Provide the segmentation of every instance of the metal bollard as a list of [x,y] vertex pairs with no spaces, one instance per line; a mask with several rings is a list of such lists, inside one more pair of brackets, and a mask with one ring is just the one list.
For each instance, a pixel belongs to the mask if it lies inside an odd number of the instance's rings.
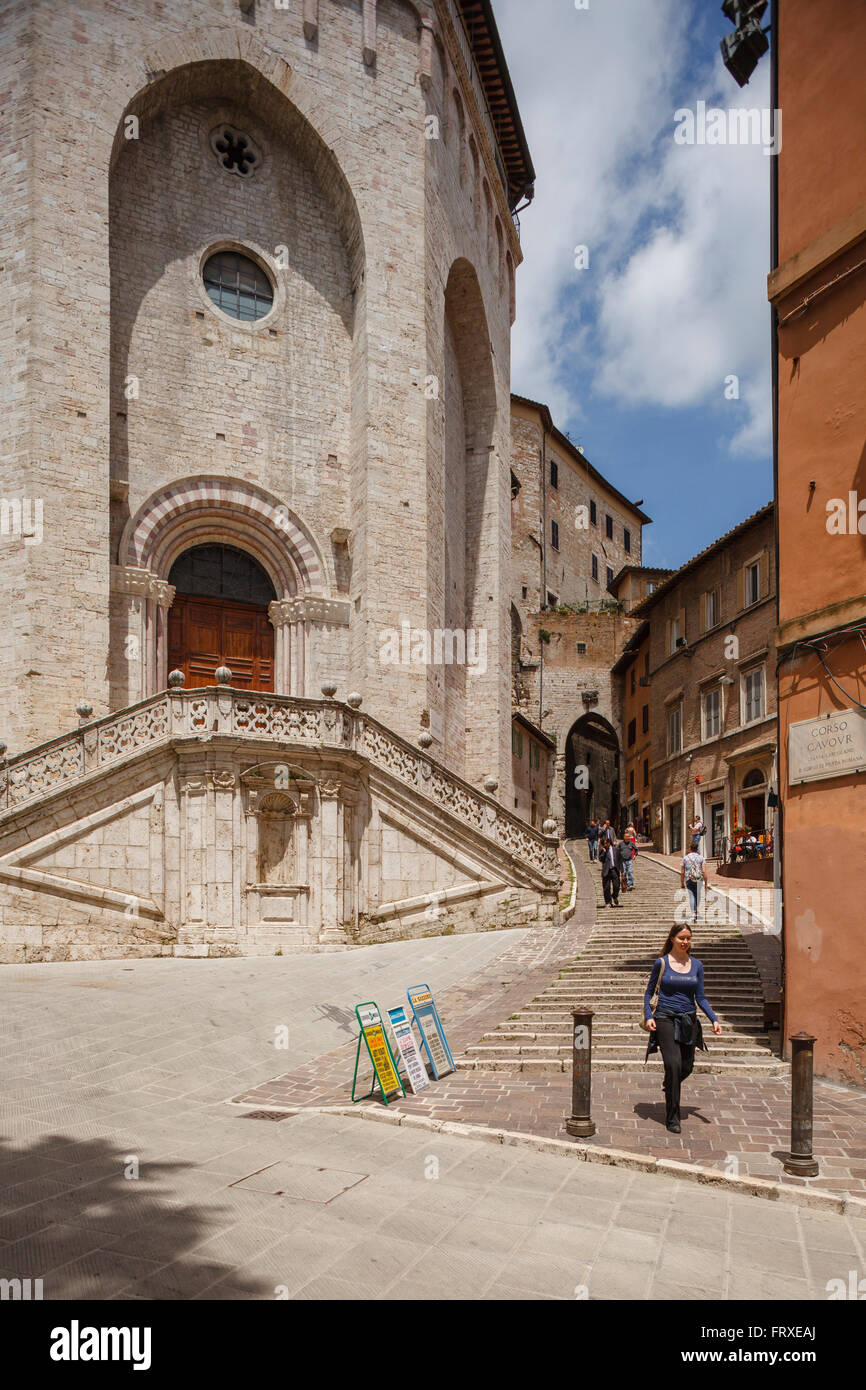
[[591,1117],[591,1063],[593,1010],[583,1004],[572,1009],[573,1026],[572,1116],[567,1119],[565,1129],[571,1135],[577,1137],[588,1137],[595,1134],[597,1128]]
[[816,1038],[804,1032],[791,1036],[792,1050],[792,1099],[791,1122],[791,1152],[783,1163],[783,1170],[792,1175],[803,1177],[813,1177],[819,1175],[819,1166],[812,1153],[813,1131],[813,1048]]

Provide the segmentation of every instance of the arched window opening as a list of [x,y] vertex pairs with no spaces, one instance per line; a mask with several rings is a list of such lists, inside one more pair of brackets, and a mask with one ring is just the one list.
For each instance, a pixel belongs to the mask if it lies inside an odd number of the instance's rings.
[[180,593],[192,596],[205,597],[266,606],[277,597],[273,584],[263,567],[251,556],[238,548],[225,545],[201,545],[185,551],[175,562],[170,571],[168,582]]

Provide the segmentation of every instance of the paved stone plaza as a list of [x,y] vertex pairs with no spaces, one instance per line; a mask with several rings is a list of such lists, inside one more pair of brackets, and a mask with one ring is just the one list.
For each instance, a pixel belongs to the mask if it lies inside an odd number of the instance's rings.
[[[866,1216],[826,1213],[557,1155],[414,1128],[310,1111],[275,1123],[225,1102],[285,1068],[301,1068],[342,1043],[351,1054],[352,1004],[364,998],[395,1004],[408,984],[425,979],[444,998],[461,991],[482,1015],[495,986],[505,997],[517,987],[506,966],[527,953],[534,933],[509,932],[377,946],[341,954],[253,960],[101,962],[4,968],[0,1278],[43,1278],[44,1298],[453,1298],[582,1299],[692,1297],[826,1299],[828,1280],[866,1269]],[[289,1049],[275,1052],[275,1028],[289,1028]],[[570,945],[549,940],[548,954]]]
[[[614,1064],[599,1061],[602,1042],[593,1042],[592,1114],[598,1128],[590,1146],[628,1150],[650,1159],[683,1161],[738,1179],[768,1181],[838,1199],[866,1200],[866,1097],[860,1092],[818,1080],[815,1084],[814,1148],[821,1164],[819,1177],[805,1180],[785,1173],[781,1163],[790,1144],[791,1099],[788,1064],[780,1063],[765,1074],[724,1061],[725,1038],[708,1037],[709,1055],[699,1054],[695,1073],[683,1088],[683,1133],[672,1135],[665,1130],[660,1061],[642,1062],[646,1038],[637,1027],[650,958],[642,975],[629,960],[622,990],[631,1027],[624,1027],[624,1040],[638,1040],[637,1060]],[[481,1126],[564,1140],[563,1120],[571,1108],[570,1052],[554,1060],[504,1056],[519,1051],[516,1044],[487,1049],[495,1060],[481,1059],[477,1044],[494,1030],[519,1029],[519,1019],[546,990],[564,994],[556,1009],[570,1027],[569,1009],[583,990],[598,1008],[591,985],[562,986],[559,980],[590,943],[612,946],[614,923],[597,904],[597,878],[577,854],[575,861],[580,886],[575,914],[564,928],[527,931],[498,959],[444,992],[439,1000],[455,1056],[461,1056],[460,1070],[421,1094],[395,1102],[397,1110],[437,1121]],[[353,1055],[352,1045],[343,1043],[330,1054],[299,1066],[235,1097],[241,1104],[290,1108],[344,1105],[348,1099]],[[638,920],[655,920],[658,941],[664,935],[677,880],[667,870],[641,856],[633,910]],[[759,955],[771,939],[752,933],[748,950]],[[708,971],[708,992],[719,1002],[712,972]],[[699,926],[696,955],[703,953]]]

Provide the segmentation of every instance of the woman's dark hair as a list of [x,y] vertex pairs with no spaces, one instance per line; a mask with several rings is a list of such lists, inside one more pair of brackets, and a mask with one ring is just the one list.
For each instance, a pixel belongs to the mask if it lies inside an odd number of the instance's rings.
[[664,956],[671,950],[674,939],[684,928],[689,931],[690,936],[693,935],[691,927],[686,924],[675,924],[670,931],[660,956]]

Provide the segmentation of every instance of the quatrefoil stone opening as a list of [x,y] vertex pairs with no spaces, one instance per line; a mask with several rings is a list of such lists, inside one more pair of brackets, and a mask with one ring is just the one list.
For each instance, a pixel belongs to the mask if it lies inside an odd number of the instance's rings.
[[261,162],[261,154],[249,136],[227,125],[221,124],[212,131],[210,137],[211,148],[224,169],[245,178],[250,178]]

